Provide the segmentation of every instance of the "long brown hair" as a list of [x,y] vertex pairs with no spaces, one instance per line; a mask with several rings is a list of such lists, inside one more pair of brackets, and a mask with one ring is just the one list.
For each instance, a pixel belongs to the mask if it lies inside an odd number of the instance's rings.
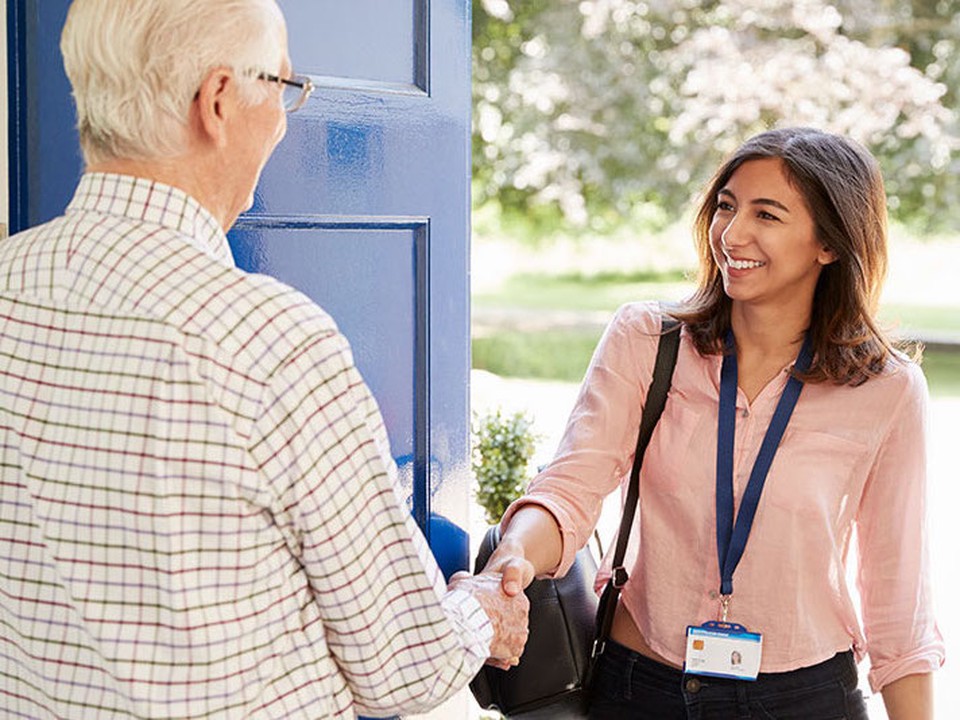
[[878,163],[865,148],[848,138],[808,128],[789,128],[767,131],[748,140],[725,161],[711,180],[700,202],[694,224],[694,234],[700,261],[698,288],[690,299],[670,313],[687,324],[698,351],[703,355],[720,353],[730,324],[731,301],[724,291],[722,277],[711,251],[710,226],[718,204],[718,193],[742,164],[755,159],[780,158],[791,183],[803,197],[812,216],[818,240],[836,255],[835,261],[823,267],[814,294],[810,331],[815,355],[810,369],[799,376],[806,381],[857,385],[880,373],[894,352],[892,343],[874,319],[887,269],[887,218],[885,190]]

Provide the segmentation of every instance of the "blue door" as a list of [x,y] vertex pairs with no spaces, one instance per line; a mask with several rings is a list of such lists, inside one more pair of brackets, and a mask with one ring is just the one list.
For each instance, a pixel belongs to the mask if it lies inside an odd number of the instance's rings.
[[[229,234],[240,267],[273,275],[310,295],[335,318],[353,346],[356,362],[381,405],[396,460],[409,490],[411,509],[446,571],[466,563],[466,538],[448,520],[465,527],[469,487],[468,370],[469,366],[468,259],[469,218],[470,8],[468,0],[280,0],[289,26],[290,52],[296,72],[311,76],[318,89],[309,103],[290,117],[287,136],[267,165],[252,208]],[[8,0],[11,131],[11,230],[15,232],[61,213],[70,197],[81,168],[67,83],[57,47],[69,0]]]

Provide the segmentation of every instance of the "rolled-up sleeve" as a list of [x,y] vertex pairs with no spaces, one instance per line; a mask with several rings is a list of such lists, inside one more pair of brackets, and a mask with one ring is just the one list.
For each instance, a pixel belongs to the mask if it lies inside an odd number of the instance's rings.
[[871,665],[869,681],[875,691],[906,675],[932,672],[944,662],[944,644],[934,618],[928,556],[928,535],[926,523],[926,430],[928,391],[920,368],[911,364],[904,369],[910,376],[879,449],[862,497],[857,520],[860,552],[859,586],[862,604],[864,628]]
[[631,467],[641,411],[651,377],[659,336],[660,313],[657,303],[631,303],[621,307],[608,325],[594,353],[553,461],[531,481],[527,493],[508,508],[501,522],[505,528],[514,513],[523,506],[534,504],[544,507],[556,518],[562,536],[562,555],[560,564],[549,576],[562,576],[570,568],[576,553],[587,541],[598,520],[603,500],[618,484]]

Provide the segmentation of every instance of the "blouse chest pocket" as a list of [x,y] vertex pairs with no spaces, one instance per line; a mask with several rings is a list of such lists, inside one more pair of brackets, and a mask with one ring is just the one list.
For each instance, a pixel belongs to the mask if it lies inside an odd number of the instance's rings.
[[763,490],[761,505],[766,504],[795,516],[818,517],[833,524],[853,512],[859,503],[866,474],[868,447],[861,443],[842,437],[818,431],[788,428],[777,451]]
[[666,406],[652,436],[644,458],[641,484],[645,493],[652,492],[684,497],[699,494],[707,490],[713,493],[716,440],[716,412],[695,409],[682,402],[670,401]]

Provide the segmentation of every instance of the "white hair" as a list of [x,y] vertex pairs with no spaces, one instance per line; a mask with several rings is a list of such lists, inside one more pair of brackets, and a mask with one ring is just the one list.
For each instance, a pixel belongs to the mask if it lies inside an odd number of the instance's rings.
[[279,74],[286,43],[285,23],[275,0],[73,0],[61,38],[61,50],[76,106],[81,147],[87,164],[113,159],[149,159],[182,155],[185,150],[185,130],[191,104],[204,78],[216,67],[230,67],[240,82],[242,101],[250,104],[262,101],[267,93],[264,83],[253,82],[259,72]]

